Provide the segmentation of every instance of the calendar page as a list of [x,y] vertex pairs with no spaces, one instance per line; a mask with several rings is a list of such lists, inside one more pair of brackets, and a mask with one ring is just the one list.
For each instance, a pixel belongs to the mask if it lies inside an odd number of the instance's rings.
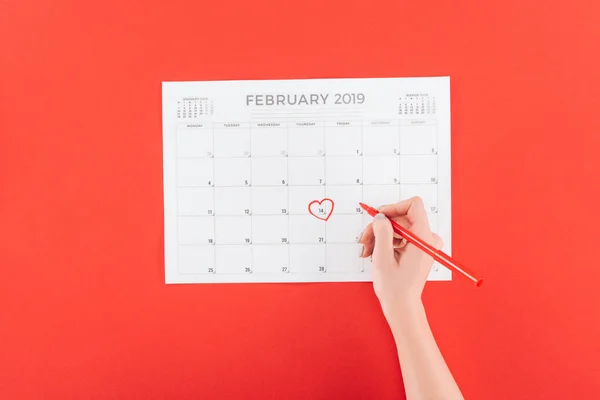
[[[444,240],[446,253],[451,248],[450,145],[450,100],[449,77],[429,78],[339,79],[245,81],[163,82],[164,235],[166,283],[307,282],[371,281],[372,275],[371,260],[359,257],[361,246],[356,241],[372,217],[360,210],[359,201],[375,207],[419,195],[425,203],[431,227]],[[437,263],[430,273],[429,280],[451,280],[451,272]]]

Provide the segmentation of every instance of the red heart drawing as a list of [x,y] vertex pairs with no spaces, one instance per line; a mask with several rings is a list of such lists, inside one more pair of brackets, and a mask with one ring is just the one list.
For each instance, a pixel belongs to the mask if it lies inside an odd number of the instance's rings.
[[[308,208],[309,213],[315,217],[321,220],[327,221],[331,216],[334,209],[334,201],[328,198],[325,198],[321,200],[314,200],[309,203]],[[331,204],[329,212],[324,216],[325,210],[325,206],[320,209],[316,206],[317,210],[313,210],[314,205],[320,206],[327,202]]]

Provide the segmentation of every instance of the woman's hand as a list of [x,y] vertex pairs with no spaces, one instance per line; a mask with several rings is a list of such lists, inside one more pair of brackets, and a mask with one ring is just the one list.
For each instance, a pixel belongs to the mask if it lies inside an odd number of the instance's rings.
[[463,396],[444,360],[432,334],[421,299],[421,294],[433,264],[433,258],[412,244],[403,240],[394,233],[389,219],[392,219],[438,249],[442,247],[442,240],[430,230],[428,219],[421,199],[415,197],[395,204],[381,207],[380,212],[365,230],[359,241],[364,246],[362,257],[372,256],[374,289],[393,334],[397,347],[407,399],[451,399],[462,400]]
[[394,233],[388,218],[392,219],[438,249],[443,245],[441,238],[430,230],[428,219],[422,200],[418,196],[393,204],[379,208],[380,213],[375,218],[367,227],[359,240],[363,247],[362,257],[372,256],[373,268],[373,282],[375,292],[387,317],[394,313],[398,308],[415,302],[420,302],[421,294],[434,261],[432,257]]

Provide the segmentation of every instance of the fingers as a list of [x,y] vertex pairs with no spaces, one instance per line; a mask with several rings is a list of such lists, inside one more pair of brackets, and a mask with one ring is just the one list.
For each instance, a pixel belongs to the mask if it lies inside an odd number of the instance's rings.
[[[378,209],[381,213],[393,220],[405,228],[414,232],[438,249],[443,248],[443,240],[436,234],[430,231],[428,217],[422,201],[419,197],[414,197],[395,204],[387,205]],[[376,219],[365,228],[358,240],[363,246],[360,256],[366,258],[372,255],[375,257],[376,245]],[[402,252],[407,245],[407,241],[394,233],[389,222],[387,224],[392,232],[390,242],[392,251]]]
[[[370,223],[365,229],[358,240],[359,243],[363,244],[364,250],[361,257],[367,257],[371,256],[374,246],[374,242],[375,238],[373,230],[373,223]],[[398,217],[393,219],[394,221],[406,229],[410,229],[411,224],[406,217]],[[398,234],[394,233],[394,243],[395,247],[401,246],[406,243],[399,243],[401,238]]]
[[[375,244],[374,240],[364,244],[361,250],[360,257],[365,258],[366,258],[372,255],[374,248]],[[394,237],[393,240],[393,247],[395,250],[399,250],[405,247],[406,246],[408,242],[404,238],[400,238]]]
[[372,254],[374,247],[374,241],[370,241],[363,244],[362,251],[360,255],[362,258],[366,258],[372,255]]
[[387,205],[380,208],[378,210],[389,218],[393,218],[403,216],[407,216],[412,223],[428,224],[427,214],[422,199],[419,197],[413,197],[394,204]]
[[395,262],[394,248],[393,245],[394,233],[390,221],[382,214],[377,214],[372,224],[374,236],[373,261],[375,265],[385,266]]
[[[413,197],[394,204],[385,205],[379,208],[379,211],[405,228],[413,230],[417,234],[424,234],[429,232],[429,223],[423,202],[420,197]],[[373,223],[370,223],[365,229],[359,239],[359,243],[363,244],[364,248],[361,254],[362,258],[371,256],[375,245],[375,237],[373,229]],[[399,237],[397,234],[393,236]]]
[[407,242],[408,243],[406,239],[402,238],[394,238],[394,248],[396,249],[400,249],[406,246]]

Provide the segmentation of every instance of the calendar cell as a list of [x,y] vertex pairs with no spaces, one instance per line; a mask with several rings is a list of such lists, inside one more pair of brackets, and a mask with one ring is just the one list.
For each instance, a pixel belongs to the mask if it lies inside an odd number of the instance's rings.
[[252,216],[252,244],[287,244],[289,240],[288,235],[288,216]]
[[[436,125],[426,125],[404,125],[400,127],[400,154],[426,155],[435,154],[437,153],[437,138],[436,133],[437,129]],[[415,121],[418,122],[425,122],[423,121]]]
[[252,273],[252,255],[250,246],[231,245],[227,246],[216,246],[215,256],[216,264],[216,274],[237,274]]
[[363,170],[364,184],[368,185],[377,184],[375,185],[391,184],[395,184],[399,183],[400,179],[399,156],[382,156],[378,157],[368,156],[370,157],[364,156]]
[[252,214],[252,188],[248,187],[219,187],[214,188],[215,198],[215,214],[219,216],[228,215],[240,215],[240,216]]
[[318,219],[311,215],[289,215],[289,239],[290,243],[301,244],[312,244],[325,243],[325,228],[324,221]]
[[252,258],[253,256],[252,265],[253,273],[255,274],[290,273],[289,252],[289,246],[273,245],[252,245]]
[[180,187],[177,191],[178,215],[184,216],[197,215],[214,215],[214,192],[212,188],[190,187]]
[[438,224],[439,218],[439,214],[435,213],[428,213],[427,216],[429,221],[430,229],[433,232],[438,233],[439,231],[439,222]]
[[322,200],[325,196],[325,187],[321,186],[298,186],[294,187],[289,187],[289,210],[290,214],[301,215],[306,215],[308,212],[308,206],[311,201],[316,200]]
[[328,273],[342,273],[361,272],[364,268],[364,260],[359,257],[362,248],[361,244],[353,243],[347,244],[327,244],[326,260],[327,270]]
[[214,217],[178,217],[178,242],[182,245],[210,245],[215,243],[214,221]]
[[437,183],[437,156],[433,155],[406,155],[401,157],[400,162],[400,174],[402,183],[414,184]]
[[359,185],[363,183],[363,168],[362,157],[354,156],[326,156],[326,181],[328,185]]
[[325,129],[325,152],[327,156],[345,156],[358,155],[362,154],[362,130],[361,126],[355,123],[347,126],[327,126]]
[[223,244],[237,244],[244,245],[251,244],[252,231],[251,224],[252,219],[248,216],[218,216],[214,218],[215,224],[215,243],[220,245]]
[[326,272],[326,246],[305,244],[291,244],[289,247],[290,268],[292,273],[303,273]]
[[177,186],[204,186],[209,187],[214,185],[213,172],[213,159],[179,159],[177,162]]
[[266,158],[252,158],[252,185],[259,186],[284,186],[288,184],[287,159],[283,157],[271,158],[264,157]]
[[252,211],[253,215],[286,215],[290,212],[288,202],[288,187],[252,187]]
[[251,154],[251,145],[250,147],[251,139],[250,130],[246,128],[227,128],[223,129],[215,128],[214,133],[214,157],[249,157]]
[[362,216],[362,228],[363,232],[364,230],[369,224],[373,222],[373,217],[366,213],[363,213]]
[[390,204],[394,204],[400,200],[400,187],[397,185],[369,185],[367,190],[365,190],[363,198],[365,203],[375,208],[378,208],[384,205]]
[[[359,214],[362,212],[358,202],[363,202],[363,188],[360,186],[353,185],[351,186],[326,186],[326,197],[332,199],[335,203],[334,210],[336,214]],[[326,203],[326,210],[329,212],[330,205]]]
[[324,156],[324,145],[325,141],[324,134],[324,127],[315,123],[295,123],[288,130],[288,156]]
[[250,158],[223,158],[214,160],[214,186],[247,186],[251,185],[251,162]]
[[363,154],[367,156],[382,156],[399,154],[400,150],[399,133],[398,126],[388,125],[371,125],[364,128]]
[[213,157],[213,134],[212,129],[205,129],[177,129],[177,156],[181,158],[200,157]]
[[406,199],[417,196],[422,198],[425,209],[430,213],[438,213],[438,186],[435,184],[412,184],[410,185],[401,185],[400,190],[402,198]]
[[177,251],[178,261],[178,272],[184,274],[210,274],[215,273],[215,246],[199,245],[201,246],[179,246]]
[[354,215],[343,215],[334,213],[327,222],[326,227],[326,237],[327,243],[356,243],[362,229],[362,215],[358,214]]
[[321,200],[315,200],[309,204],[309,212],[311,215],[319,217],[319,219],[327,219],[329,215],[329,211],[333,207],[333,203],[327,199]]
[[363,272],[367,274],[371,275],[373,270],[372,259],[373,258],[369,257],[363,259]]
[[287,155],[287,129],[279,124],[272,124],[277,126],[263,128],[257,127],[253,127],[251,133],[251,153],[252,157],[279,157]]
[[289,184],[294,186],[303,185],[325,185],[325,164],[324,157],[288,157],[288,168]]

